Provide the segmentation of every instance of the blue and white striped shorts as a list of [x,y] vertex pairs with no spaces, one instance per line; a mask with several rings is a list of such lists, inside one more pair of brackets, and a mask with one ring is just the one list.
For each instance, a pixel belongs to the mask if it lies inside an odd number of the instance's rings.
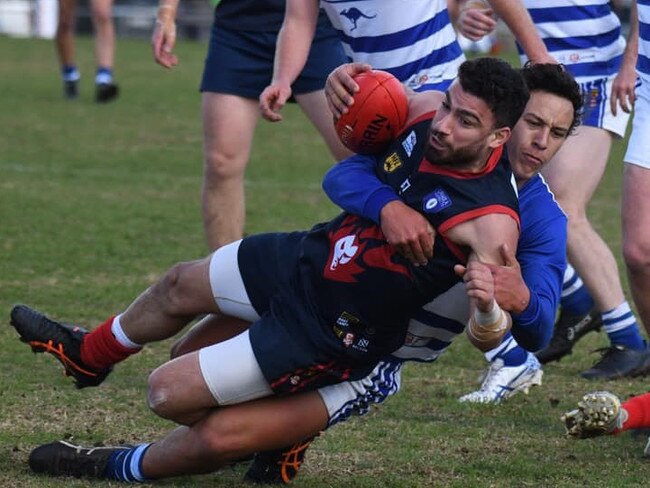
[[582,125],[605,129],[617,136],[621,138],[625,136],[625,134],[630,115],[618,107],[616,117],[612,114],[610,104],[612,85],[614,77],[608,77],[581,83],[580,85],[584,101],[582,120]]
[[332,426],[339,422],[347,420],[352,415],[364,415],[368,412],[371,405],[384,402],[388,397],[397,393],[401,384],[401,368],[403,363],[399,361],[381,361],[368,376],[360,380],[340,383],[320,388],[318,391],[328,410],[329,418],[328,426]]

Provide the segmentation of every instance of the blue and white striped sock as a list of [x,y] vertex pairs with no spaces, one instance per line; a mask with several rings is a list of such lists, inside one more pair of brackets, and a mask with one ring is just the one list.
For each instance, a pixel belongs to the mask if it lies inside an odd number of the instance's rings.
[[98,67],[96,72],[95,83],[98,84],[109,84],[113,82],[113,78],[112,69],[108,67]]
[[587,314],[594,306],[594,302],[592,298],[580,277],[572,266],[568,262],[564,275],[561,294],[561,306],[564,311],[570,315],[578,316]]
[[66,65],[61,67],[61,74],[63,81],[78,81],[80,78],[80,73],[78,69],[75,65]]
[[140,483],[148,481],[142,473],[142,462],[145,452],[151,444],[142,444],[135,447],[118,450],[111,455],[106,468],[106,477],[111,479],[136,483]]
[[638,324],[634,315],[627,301],[623,301],[618,307],[602,313],[603,325],[606,332],[612,345],[621,345],[631,349],[640,350],[644,349],[646,346],[645,342],[640,332]]
[[485,353],[486,358],[490,363],[497,358],[501,358],[504,362],[504,366],[510,367],[519,366],[525,363],[528,355],[527,351],[520,346],[518,344],[509,331],[499,346]]

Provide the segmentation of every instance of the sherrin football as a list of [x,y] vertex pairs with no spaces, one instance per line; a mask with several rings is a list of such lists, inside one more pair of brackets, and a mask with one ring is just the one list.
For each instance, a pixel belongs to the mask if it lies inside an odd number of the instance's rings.
[[405,90],[400,81],[391,74],[380,70],[373,70],[358,74],[353,78],[359,87],[359,91],[354,95],[354,104],[335,123],[336,132],[344,145],[355,153],[364,154],[375,154],[384,150],[403,128],[408,116],[408,102]]

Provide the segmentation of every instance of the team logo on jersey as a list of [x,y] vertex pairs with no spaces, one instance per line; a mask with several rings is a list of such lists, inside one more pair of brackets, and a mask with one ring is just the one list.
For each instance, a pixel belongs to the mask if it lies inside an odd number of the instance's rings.
[[350,22],[352,26],[350,33],[358,27],[357,23],[362,19],[373,19],[378,15],[368,15],[356,8],[357,7],[348,8],[343,10],[339,12],[341,16],[347,18]]
[[342,342],[346,348],[352,346],[354,342],[355,336],[353,333],[349,332],[344,335]]
[[394,250],[386,241],[380,227],[366,220],[354,215],[347,215],[335,230],[327,234],[330,244],[329,256],[324,266],[323,273],[323,279],[340,282],[355,283],[359,281],[357,277],[374,268],[402,274],[411,279],[411,273],[409,267],[401,263],[392,261]]
[[409,158],[411,156],[417,141],[417,139],[415,131],[411,131],[408,135],[402,142],[402,146],[406,153]]
[[403,164],[397,153],[394,152],[385,159],[383,167],[385,172],[391,173],[397,169]]
[[437,213],[450,206],[451,206],[452,202],[450,198],[444,190],[440,188],[438,188],[424,197],[423,202],[423,210],[427,213]]
[[334,246],[334,255],[330,265],[330,270],[336,270],[337,266],[347,264],[354,256],[359,248],[355,243],[356,235],[348,235],[337,240]]

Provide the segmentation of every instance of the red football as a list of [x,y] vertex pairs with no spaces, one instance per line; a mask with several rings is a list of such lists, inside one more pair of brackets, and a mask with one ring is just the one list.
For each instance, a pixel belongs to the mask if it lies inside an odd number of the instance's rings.
[[349,109],[348,113],[342,115],[335,123],[336,132],[344,145],[355,153],[364,154],[375,154],[385,149],[389,143],[402,130],[408,115],[408,103],[405,91],[400,81],[391,74],[380,70],[373,70],[359,74],[354,77],[355,82],[359,85],[359,90],[354,96],[354,103]]

